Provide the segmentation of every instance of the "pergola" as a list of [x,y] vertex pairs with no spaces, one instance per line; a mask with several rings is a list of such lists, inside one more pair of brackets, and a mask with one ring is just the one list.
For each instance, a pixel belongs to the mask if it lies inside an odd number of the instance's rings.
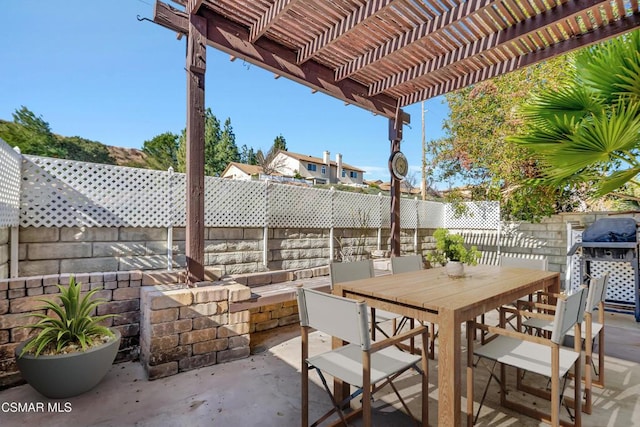
[[[407,106],[607,39],[637,28],[640,24],[639,0],[280,0],[172,0],[183,7],[178,9],[159,1],[155,3],[154,22],[187,37],[187,208],[186,249],[188,281],[192,283],[204,279],[204,100],[207,45],[275,73],[344,101],[388,118],[392,154],[399,151],[403,125],[411,120],[401,109]],[[400,252],[400,180],[392,175],[391,251],[396,257]]]

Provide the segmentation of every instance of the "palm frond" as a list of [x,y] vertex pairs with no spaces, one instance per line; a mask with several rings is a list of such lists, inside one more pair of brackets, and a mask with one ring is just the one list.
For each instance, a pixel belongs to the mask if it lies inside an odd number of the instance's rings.
[[599,183],[596,193],[597,196],[602,196],[611,192],[617,189],[636,177],[640,172],[640,166],[626,170],[620,171],[615,172],[608,177],[602,179]]
[[544,91],[532,99],[529,103],[522,107],[520,113],[523,118],[528,121],[534,126],[545,126],[550,122],[557,121],[560,123],[577,123],[583,120],[587,116],[601,112],[604,107],[601,99],[595,96],[593,92],[582,86],[568,86],[563,88]]

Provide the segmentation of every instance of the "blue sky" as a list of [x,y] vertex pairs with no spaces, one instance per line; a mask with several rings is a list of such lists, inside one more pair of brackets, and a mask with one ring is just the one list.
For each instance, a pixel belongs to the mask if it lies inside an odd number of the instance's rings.
[[[174,32],[149,22],[137,22],[136,15],[153,18],[153,0],[65,0],[22,0],[4,2],[0,16],[0,119],[11,120],[14,111],[23,105],[47,121],[55,133],[67,136],[79,136],[116,146],[141,148],[144,141],[166,131],[178,133],[185,127],[186,108],[185,39],[178,41]],[[388,120],[320,93],[312,94],[309,88],[282,78],[275,80],[273,74],[240,60],[230,61],[229,56],[212,48],[207,49],[206,104],[221,121],[231,118],[238,146],[268,149],[280,133],[285,137],[289,150],[321,157],[323,151],[328,150],[334,160],[336,153],[342,153],[343,161],[366,170],[365,179],[390,179],[386,164],[389,156]],[[405,109],[411,116],[412,124],[406,128],[401,146],[419,180],[421,148],[421,107],[419,103]],[[442,123],[449,112],[441,97],[426,101],[426,141],[443,136]]]

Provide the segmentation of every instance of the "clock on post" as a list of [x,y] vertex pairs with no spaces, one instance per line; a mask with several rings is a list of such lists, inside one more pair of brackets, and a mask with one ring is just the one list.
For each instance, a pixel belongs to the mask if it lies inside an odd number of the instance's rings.
[[406,156],[402,152],[398,151],[391,154],[389,161],[389,169],[392,174],[396,179],[401,180],[405,178],[408,172],[408,162]]

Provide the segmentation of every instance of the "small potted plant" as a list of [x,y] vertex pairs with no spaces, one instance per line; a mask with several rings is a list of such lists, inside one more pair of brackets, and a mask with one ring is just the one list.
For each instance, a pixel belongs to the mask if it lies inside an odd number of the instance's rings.
[[67,287],[59,285],[61,306],[53,300],[43,299],[45,313],[30,314],[40,319],[37,323],[25,326],[39,331],[34,337],[19,345],[16,349],[17,364],[24,379],[40,393],[51,398],[65,398],[75,396],[89,390],[99,383],[109,370],[119,349],[121,335],[119,331],[110,329],[101,324],[105,319],[117,316],[112,314],[93,316],[93,311],[107,300],[101,299],[92,299],[97,290],[81,295],[81,284],[72,276]]
[[447,274],[452,277],[462,277],[464,274],[464,264],[473,265],[477,265],[479,259],[481,255],[476,246],[471,246],[468,250],[464,244],[464,238],[462,235],[452,234],[446,229],[439,228],[435,231],[433,235],[436,241],[436,246],[435,250],[427,254],[427,260],[434,264],[439,264],[445,266],[447,270]]

